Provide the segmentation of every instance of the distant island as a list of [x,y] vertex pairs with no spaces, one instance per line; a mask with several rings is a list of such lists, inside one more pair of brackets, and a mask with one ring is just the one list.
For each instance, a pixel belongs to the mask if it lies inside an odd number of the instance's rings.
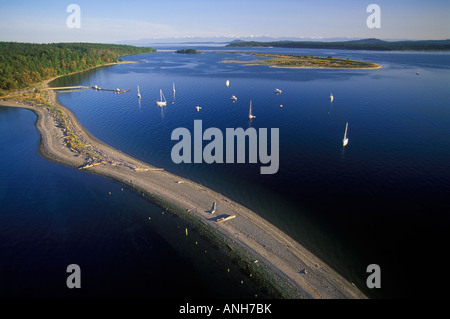
[[406,41],[386,41],[373,38],[367,39],[336,42],[324,42],[302,41],[275,41],[269,42],[247,41],[241,41],[237,40],[230,43],[225,47],[272,47],[295,48],[322,49],[336,49],[359,50],[391,51],[396,50],[406,51],[407,50],[424,50],[428,51],[437,50],[450,50],[450,39],[444,40],[428,40]]
[[229,52],[227,53],[244,54],[252,56],[263,57],[269,59],[247,61],[235,60],[225,60],[220,62],[229,63],[244,63],[248,65],[262,64],[263,65],[269,65],[273,67],[296,68],[317,68],[340,69],[370,69],[381,68],[381,66],[375,63],[345,59],[333,58],[332,56],[324,57],[301,55],[292,55],[270,54],[260,53],[238,52]]
[[184,54],[198,54],[202,53],[202,52],[195,49],[182,49],[175,51],[175,53]]

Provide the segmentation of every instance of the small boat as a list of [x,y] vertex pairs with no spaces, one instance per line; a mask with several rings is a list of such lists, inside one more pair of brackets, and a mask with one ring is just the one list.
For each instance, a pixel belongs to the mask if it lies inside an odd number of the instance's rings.
[[237,97],[233,95],[232,95],[230,99],[234,102],[238,101],[237,100]]
[[212,214],[214,214],[216,210],[216,202],[213,202],[213,204],[212,208],[210,212]]
[[417,72],[416,75],[420,75],[420,72]]
[[139,86],[137,86],[137,92],[138,90],[137,96],[140,100],[141,99],[141,95],[139,90]]
[[255,117],[252,113],[252,102],[250,101],[249,116],[249,121],[253,120],[256,116]]
[[173,84],[173,93],[175,96],[175,91],[176,93],[174,82]]
[[166,106],[167,102],[161,89],[160,90],[160,101],[156,101],[156,105],[162,107],[162,106]]
[[229,87],[229,83],[230,83],[228,79],[226,82],[226,86]]
[[348,144],[347,131],[348,127],[348,123],[347,121],[346,125],[344,137],[343,142],[343,146],[346,146]]
[[274,92],[276,94],[281,94],[282,92],[282,90],[281,90],[277,88],[276,88]]
[[198,111],[202,108],[200,106],[196,106],[197,111]]
[[334,99],[333,95],[334,94],[330,93],[330,101],[331,103]]

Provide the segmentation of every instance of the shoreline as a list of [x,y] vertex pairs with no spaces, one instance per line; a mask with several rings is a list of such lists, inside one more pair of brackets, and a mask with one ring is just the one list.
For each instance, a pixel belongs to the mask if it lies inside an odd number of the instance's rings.
[[[36,126],[40,134],[39,150],[42,156],[54,162],[84,170],[90,173],[109,177],[145,194],[151,201],[185,218],[191,223],[200,227],[212,237],[226,245],[241,259],[265,277],[269,277],[286,298],[302,298],[327,299],[350,298],[362,299],[367,297],[352,284],[290,237],[255,213],[218,193],[198,184],[133,158],[107,145],[90,134],[82,125],[71,111],[57,102],[56,93],[47,89],[51,107],[44,107],[28,102],[0,101],[1,106],[17,107],[29,109],[37,115]],[[70,148],[66,142],[67,136],[66,130],[55,115],[55,110],[59,110],[66,120],[65,125],[75,133],[89,151],[88,156]],[[235,215],[237,218],[221,223],[215,221],[224,215]],[[217,203],[216,213],[211,214],[210,210],[213,202]],[[48,83],[54,79],[42,82],[43,89],[48,88]]]

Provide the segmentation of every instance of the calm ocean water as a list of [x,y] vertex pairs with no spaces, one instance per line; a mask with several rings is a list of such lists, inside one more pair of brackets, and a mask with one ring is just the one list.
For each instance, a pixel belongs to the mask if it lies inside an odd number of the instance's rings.
[[[424,268],[438,266],[445,258],[450,206],[450,110],[448,106],[450,77],[450,55],[446,53],[388,52],[266,49],[252,51],[306,54],[364,60],[382,64],[384,68],[375,70],[338,70],[282,69],[219,62],[228,59],[251,59],[246,56],[205,51],[197,55],[182,55],[168,52],[128,57],[124,60],[139,60],[144,62],[103,68],[59,79],[53,85],[97,85],[103,88],[132,89],[129,93],[115,95],[111,92],[90,90],[58,94],[59,101],[71,109],[90,132],[101,140],[135,157],[212,188],[250,208],[296,239],[372,297],[431,297],[423,289],[439,291],[444,284],[420,275]],[[160,256],[178,256],[191,267],[192,256],[183,256],[184,249],[168,235],[171,231],[150,231],[145,219],[150,212],[160,216],[160,210],[114,182],[45,161],[36,154],[38,136],[32,124],[34,114],[24,111],[1,109],[2,133],[2,150],[18,148],[15,138],[26,141],[27,157],[18,150],[11,158],[1,155],[3,187],[1,201],[3,213],[1,253],[15,262],[7,262],[2,258],[2,268],[10,271],[25,258],[24,251],[54,253],[45,241],[34,241],[44,230],[46,240],[59,242],[60,236],[68,236],[86,262],[95,277],[101,272],[99,264],[118,263],[126,269],[136,269],[136,278],[151,278],[147,257],[149,246],[157,250],[150,253],[155,260]],[[201,119],[204,127],[233,128],[249,126],[247,118],[250,99],[256,118],[250,126],[257,128],[280,128],[280,169],[275,175],[259,175],[259,164],[174,164],[169,153],[176,142],[170,139],[172,131],[179,126],[193,130],[194,120]],[[366,266],[374,263],[381,266],[383,288],[370,290],[366,286]],[[142,260],[142,267],[112,251],[105,237],[112,236],[117,246],[122,246],[125,254],[133,246],[132,259]],[[72,253],[65,250],[63,258],[53,254],[51,260],[41,260],[51,274],[58,263],[66,264]],[[170,267],[163,273],[184,277],[174,261],[168,257],[157,263],[160,267]],[[90,252],[85,226],[100,240],[94,254]],[[155,105],[161,88],[169,103],[162,109]],[[147,291],[143,282],[136,290],[137,295],[158,295],[154,290]],[[54,237],[46,221],[31,221],[42,214],[52,221]],[[342,140],[347,121],[349,144],[343,149]],[[33,193],[20,188],[25,182],[37,189]],[[215,269],[214,263],[203,261],[201,269]],[[2,124],[13,123],[18,128],[14,134]],[[20,227],[26,227],[28,243],[21,234]],[[120,229],[127,229],[128,239],[122,239]],[[78,226],[69,229],[69,215]],[[18,251],[14,246],[17,239],[24,242]],[[140,104],[136,96],[138,84],[142,95]],[[238,97],[236,104],[230,101],[231,94]],[[284,91],[281,95],[274,94],[275,87]],[[331,91],[335,98],[331,104],[328,98]],[[107,197],[110,188],[116,196]],[[195,110],[196,104],[202,107],[200,113]],[[96,253],[106,247],[103,256]],[[35,165],[43,166],[36,173]],[[16,210],[15,205],[28,207]],[[176,95],[171,92],[175,83]],[[49,183],[42,187],[42,180]]]

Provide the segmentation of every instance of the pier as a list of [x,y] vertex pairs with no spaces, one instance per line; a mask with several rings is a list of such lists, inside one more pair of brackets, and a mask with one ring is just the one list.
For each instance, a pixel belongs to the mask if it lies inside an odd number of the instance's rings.
[[51,90],[76,90],[89,89],[91,88],[98,91],[110,91],[115,93],[113,94],[118,94],[132,91],[130,90],[110,89],[101,88],[96,85],[94,85],[90,87],[86,86],[76,86],[56,87],[50,87],[46,89]]
[[68,86],[66,87],[50,87],[46,89],[51,90],[64,90],[81,89],[89,89],[89,87],[85,86]]

